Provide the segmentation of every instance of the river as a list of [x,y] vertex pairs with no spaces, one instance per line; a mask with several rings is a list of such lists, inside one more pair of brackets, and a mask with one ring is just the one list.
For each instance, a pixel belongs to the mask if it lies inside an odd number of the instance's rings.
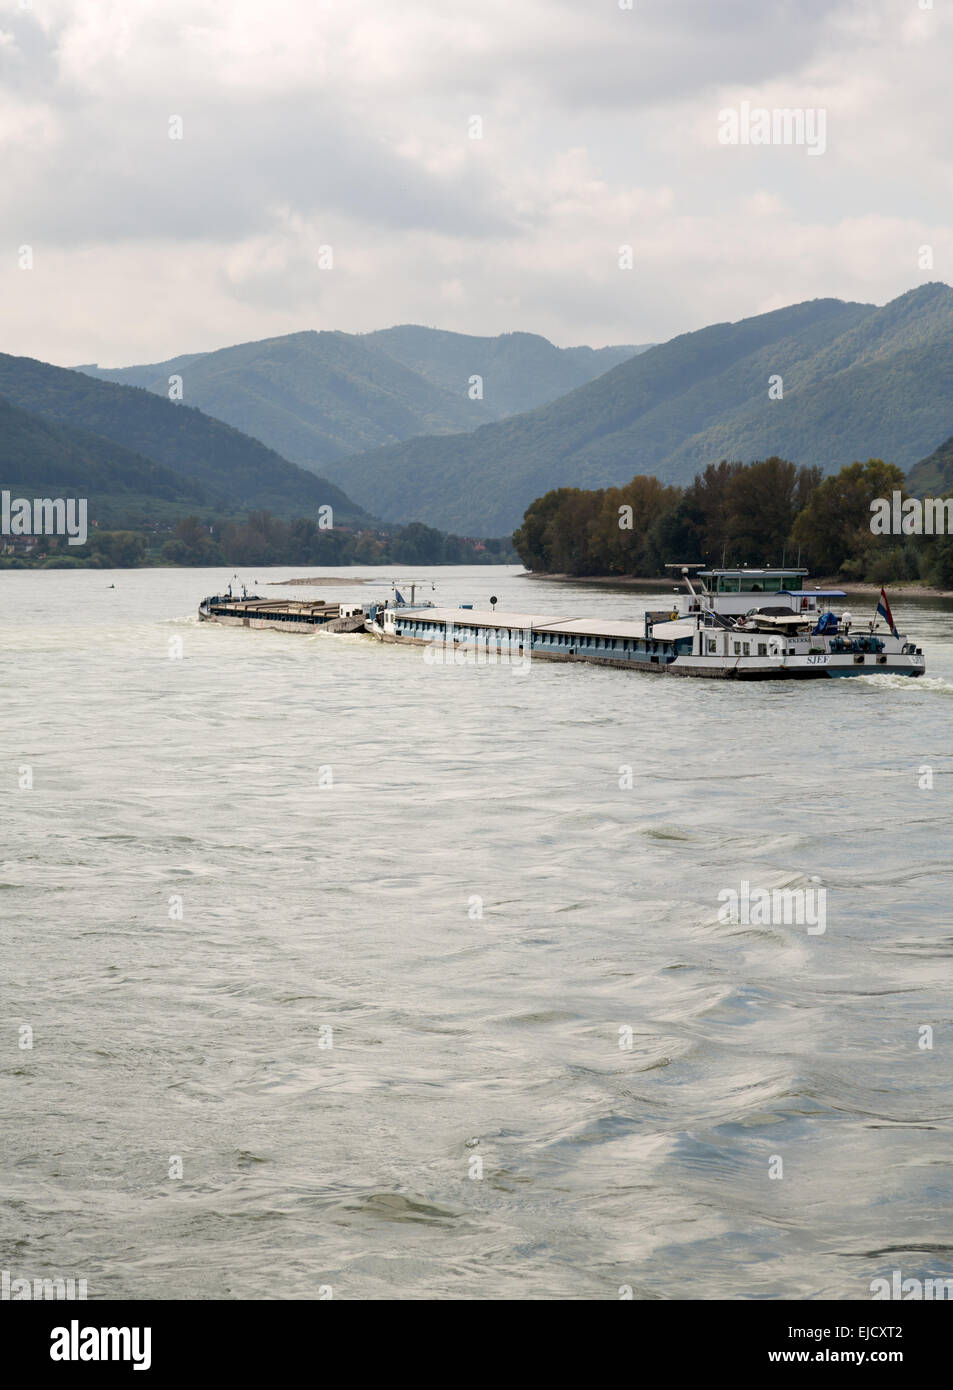
[[[866,1299],[877,1276],[951,1276],[951,860],[953,605],[897,598],[894,615],[927,652],[928,675],[785,684],[678,680],[579,665],[441,666],[368,637],[244,631],[196,622],[198,600],[228,580],[224,571],[4,571],[0,666],[2,865],[0,1265],[14,1277],[82,1277],[90,1298],[599,1299]],[[504,567],[407,571],[436,582],[435,600],[564,615],[636,616],[660,597],[630,589],[531,581]],[[745,885],[825,895],[825,927],[724,919],[724,895]],[[365,602],[387,590],[350,584],[299,592]],[[286,598],[296,590],[262,586],[300,570],[242,572],[250,588]]]

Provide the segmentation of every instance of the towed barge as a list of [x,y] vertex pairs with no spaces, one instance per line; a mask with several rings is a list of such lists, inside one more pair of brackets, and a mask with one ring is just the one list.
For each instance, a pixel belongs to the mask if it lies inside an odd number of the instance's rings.
[[742,680],[827,678],[882,674],[923,675],[926,666],[922,650],[897,630],[884,592],[874,620],[858,626],[849,612],[835,613],[830,600],[847,597],[842,590],[804,589],[805,571],[798,568],[715,570],[679,565],[688,592],[662,611],[649,611],[640,620],[601,620],[464,608],[452,609],[392,602],[369,609],[365,629],[384,642],[426,644],[441,652],[441,661],[545,660],[578,661],[671,675]]
[[333,603],[318,599],[307,601],[262,598],[257,595],[249,595],[243,591],[242,597],[236,597],[229,593],[204,598],[199,607],[199,620],[217,622],[225,625],[303,632],[319,630],[331,632],[361,632],[365,623],[365,610],[362,605]]

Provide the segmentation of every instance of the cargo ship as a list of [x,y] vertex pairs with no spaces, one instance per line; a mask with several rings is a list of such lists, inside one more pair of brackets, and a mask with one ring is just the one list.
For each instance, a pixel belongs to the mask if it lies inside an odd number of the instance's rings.
[[420,606],[392,601],[368,608],[365,629],[383,642],[429,644],[447,661],[542,660],[579,661],[662,674],[740,680],[805,679],[892,674],[916,677],[925,673],[923,650],[897,629],[884,590],[873,619],[858,624],[848,610],[835,611],[835,601],[847,597],[843,590],[804,587],[807,571],[796,567],[753,569],[708,569],[700,565],[677,565],[687,590],[663,610],[649,611],[637,620],[595,619],[496,611],[494,599],[489,610]]

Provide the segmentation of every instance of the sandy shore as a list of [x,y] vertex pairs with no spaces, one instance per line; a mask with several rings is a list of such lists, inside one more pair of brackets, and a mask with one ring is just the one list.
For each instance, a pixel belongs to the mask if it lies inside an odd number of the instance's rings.
[[287,579],[283,581],[256,581],[270,586],[289,585],[297,586],[326,585],[355,585],[369,583],[369,579],[361,577],[347,577],[335,576],[331,577],[313,576]]

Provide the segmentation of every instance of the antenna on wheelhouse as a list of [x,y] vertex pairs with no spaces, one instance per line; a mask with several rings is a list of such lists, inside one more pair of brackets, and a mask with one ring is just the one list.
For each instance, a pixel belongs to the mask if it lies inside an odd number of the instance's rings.
[[669,562],[663,567],[679,570],[688,590],[695,599],[700,598],[692,584],[690,571],[695,570],[701,570],[705,568],[704,564],[695,562],[689,564],[678,562]]

